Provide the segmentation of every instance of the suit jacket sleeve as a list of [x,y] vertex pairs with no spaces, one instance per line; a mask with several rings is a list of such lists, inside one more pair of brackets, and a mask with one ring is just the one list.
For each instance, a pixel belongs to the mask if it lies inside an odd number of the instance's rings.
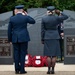
[[12,28],[11,17],[9,22],[8,29],[8,41],[11,42],[12,42]]
[[63,13],[61,13],[61,16],[58,16],[59,22],[64,20],[68,19],[68,16]]
[[28,23],[33,24],[35,24],[35,21],[32,17],[28,16]]
[[41,41],[44,41],[45,31],[44,22],[42,18],[41,27]]

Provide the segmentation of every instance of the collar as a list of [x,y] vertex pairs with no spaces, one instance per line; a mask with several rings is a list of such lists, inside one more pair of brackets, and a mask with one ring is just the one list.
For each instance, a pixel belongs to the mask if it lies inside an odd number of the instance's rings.
[[22,14],[22,12],[17,12],[17,14]]

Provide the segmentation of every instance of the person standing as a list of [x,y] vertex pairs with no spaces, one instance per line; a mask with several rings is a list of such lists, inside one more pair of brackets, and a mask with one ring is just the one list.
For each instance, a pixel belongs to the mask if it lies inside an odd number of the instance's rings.
[[29,33],[27,29],[27,23],[34,24],[35,24],[35,20],[31,17],[26,14],[24,15],[22,15],[23,11],[24,5],[17,5],[19,6],[15,6],[15,16],[10,17],[10,19],[8,27],[8,41],[13,44],[14,56],[15,69],[15,73],[17,74],[21,73],[19,74],[23,74],[27,73],[25,70],[24,66],[25,64],[25,57],[27,53],[28,45],[28,41],[30,41]]
[[[63,28],[64,24],[63,26],[63,21],[61,21],[61,22],[58,26],[58,30],[60,38],[59,40],[61,53],[61,57],[57,57],[59,58],[57,59],[61,58],[61,62],[62,61],[62,57],[63,53],[62,55],[63,51],[63,46],[64,40],[63,39],[64,35]],[[56,16],[60,16],[61,15],[60,10],[56,9],[55,12]],[[59,61],[60,61],[60,60],[59,59]]]
[[55,9],[55,7],[53,6],[48,6],[47,9],[47,15],[42,18],[41,27],[41,40],[43,45],[44,43],[44,56],[47,56],[48,68],[47,74],[51,74],[49,73],[54,74],[55,72],[54,71],[56,60],[56,56],[59,56],[60,54],[60,46],[59,41],[60,37],[58,31],[58,27],[57,29],[58,24],[62,23],[60,22],[67,19],[68,17],[68,16],[62,13],[61,12],[61,16],[56,16],[54,15]]

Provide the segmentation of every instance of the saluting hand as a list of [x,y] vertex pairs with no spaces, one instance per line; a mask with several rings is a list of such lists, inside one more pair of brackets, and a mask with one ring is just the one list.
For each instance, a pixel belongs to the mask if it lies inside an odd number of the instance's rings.
[[23,11],[23,15],[27,15],[29,14],[25,11]]

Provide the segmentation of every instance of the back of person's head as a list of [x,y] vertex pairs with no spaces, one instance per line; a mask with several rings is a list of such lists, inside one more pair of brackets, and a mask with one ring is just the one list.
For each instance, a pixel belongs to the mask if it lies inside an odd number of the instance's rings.
[[17,14],[19,12],[23,12],[24,5],[17,5],[19,6],[15,6],[15,14]]
[[55,7],[53,6],[48,6],[47,9],[47,14],[49,15],[54,13],[55,11]]

